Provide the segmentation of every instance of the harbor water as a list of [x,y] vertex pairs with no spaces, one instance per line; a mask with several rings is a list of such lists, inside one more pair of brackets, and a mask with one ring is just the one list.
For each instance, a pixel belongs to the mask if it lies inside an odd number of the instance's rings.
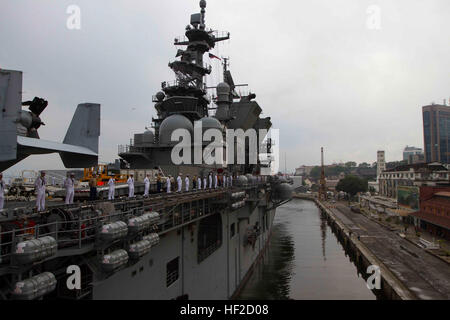
[[321,217],[320,211],[312,201],[294,199],[277,209],[273,227],[273,233],[263,258],[258,265],[237,298],[242,299],[329,299],[372,300],[377,298],[367,287],[365,281],[361,276],[340,243],[327,224],[326,219]]

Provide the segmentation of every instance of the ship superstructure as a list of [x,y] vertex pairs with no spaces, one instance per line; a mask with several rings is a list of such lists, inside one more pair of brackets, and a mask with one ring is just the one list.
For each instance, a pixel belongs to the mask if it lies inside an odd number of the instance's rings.
[[[235,91],[235,84],[225,63],[224,82],[217,84],[216,114],[209,115],[210,104],[204,79],[212,70],[203,63],[203,56],[218,42],[229,38],[229,34],[222,35],[205,27],[206,0],[200,2],[200,13],[193,14],[184,38],[175,40],[175,45],[184,48],[177,51],[177,60],[169,64],[176,76],[176,82],[163,82],[161,91],[154,96],[157,117],[153,121],[153,130],[135,135],[132,145],[119,147],[119,156],[127,161],[129,171],[156,168],[166,176],[186,175],[204,177],[209,174],[234,176],[232,185],[223,183],[219,186],[196,188],[190,187],[182,192],[156,193],[146,197],[139,195],[133,198],[122,197],[111,201],[100,201],[69,205],[55,205],[40,213],[28,208],[16,208],[4,211],[0,219],[0,298],[33,299],[47,298],[96,299],[228,299],[233,297],[241,288],[264,249],[270,235],[276,208],[291,199],[291,187],[277,176],[261,175],[262,164],[258,157],[255,163],[235,164],[231,161],[210,164],[196,163],[193,155],[190,163],[174,164],[171,157],[172,150],[180,141],[173,141],[172,133],[180,128],[194,135],[197,121],[202,124],[202,129],[216,129],[225,137],[225,129],[270,129],[270,118],[260,118],[262,110],[254,100],[254,93],[240,98]],[[245,159],[249,158],[250,146],[245,145]],[[81,276],[78,283],[74,277],[77,273]],[[271,142],[265,143],[269,153]],[[203,151],[207,143],[198,146]],[[220,148],[228,141],[220,141]],[[259,155],[261,145],[256,148]]]
[[[172,148],[179,142],[172,140],[172,133],[177,129],[185,129],[194,137],[196,122],[200,124],[204,132],[209,129],[219,130],[224,136],[227,129],[247,131],[254,128],[257,135],[257,141],[262,141],[266,136],[259,136],[260,129],[269,130],[272,124],[270,117],[261,118],[262,109],[255,100],[256,94],[250,94],[240,97],[235,90],[236,86],[230,71],[227,67],[227,59],[224,59],[223,81],[216,86],[215,108],[210,106],[211,102],[208,93],[208,89],[204,81],[205,77],[211,73],[212,68],[204,62],[203,56],[214,48],[217,43],[231,38],[229,33],[215,31],[206,27],[205,22],[205,15],[206,1],[200,1],[201,12],[191,15],[190,25],[186,27],[185,35],[175,39],[174,44],[178,49],[176,55],[177,60],[170,62],[169,66],[175,74],[176,81],[163,81],[161,90],[153,96],[157,117],[152,119],[152,126],[155,130],[147,130],[142,133],[135,134],[131,145],[119,146],[119,156],[128,162],[131,169],[137,169],[155,167],[161,167],[165,173],[175,175],[184,168],[174,168],[171,159]],[[252,174],[259,173],[261,164],[258,157],[257,162],[251,164],[248,158],[249,149],[247,144],[245,165],[241,166],[218,163],[209,166],[195,161],[193,150],[191,161],[199,166],[187,168],[183,173],[199,175],[205,175],[212,169],[228,169],[229,174]],[[271,152],[271,138],[264,145],[267,153]],[[214,116],[210,116],[209,110],[215,110]],[[235,148],[234,142],[228,143],[229,147]],[[258,151],[261,144],[257,143]],[[204,142],[203,147],[208,144]]]

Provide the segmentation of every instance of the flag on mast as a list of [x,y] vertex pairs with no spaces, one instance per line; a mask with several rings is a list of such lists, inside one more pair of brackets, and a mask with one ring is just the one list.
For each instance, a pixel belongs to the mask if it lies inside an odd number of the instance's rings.
[[218,57],[211,53],[209,53],[209,58],[211,59],[215,58],[220,60],[222,59]]

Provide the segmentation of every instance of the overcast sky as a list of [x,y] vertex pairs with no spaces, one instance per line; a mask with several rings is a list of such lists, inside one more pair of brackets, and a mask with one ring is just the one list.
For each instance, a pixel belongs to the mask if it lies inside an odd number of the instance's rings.
[[[231,32],[231,40],[221,44],[211,52],[218,56],[230,56],[234,82],[249,84],[266,116],[272,117],[273,127],[280,129],[280,144],[283,170],[285,152],[289,171],[303,164],[317,164],[320,160],[320,146],[325,147],[325,163],[345,161],[375,162],[377,150],[386,150],[386,161],[401,160],[405,145],[423,146],[421,106],[434,102],[439,103],[450,97],[450,51],[449,0],[285,0],[281,1],[251,0],[207,0],[206,27]],[[134,133],[142,132],[155,114],[151,98],[160,88],[160,82],[175,79],[167,64],[175,59],[174,38],[183,34],[191,13],[199,12],[198,0],[169,0],[159,1],[137,0],[1,0],[0,5],[0,68],[24,71],[23,101],[38,96],[49,100],[49,105],[41,117],[47,125],[38,130],[42,139],[62,141],[78,102],[90,102],[102,104],[100,150],[100,160],[106,162],[117,159],[117,145],[127,143]],[[32,156],[15,166],[11,170],[64,168],[58,155]],[[81,29],[67,29],[68,5],[77,5],[81,11]],[[216,68],[207,82],[211,85],[222,80],[219,60],[213,60],[212,65]]]

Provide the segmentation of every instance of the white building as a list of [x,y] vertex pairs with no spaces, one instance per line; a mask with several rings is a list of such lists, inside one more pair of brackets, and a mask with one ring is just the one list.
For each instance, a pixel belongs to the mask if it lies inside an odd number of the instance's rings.
[[449,182],[450,172],[446,167],[439,163],[435,162],[433,163],[421,163],[397,166],[395,169],[383,171],[379,177],[379,194],[386,197],[397,198],[397,186],[424,186],[422,185],[434,186],[440,184]]

